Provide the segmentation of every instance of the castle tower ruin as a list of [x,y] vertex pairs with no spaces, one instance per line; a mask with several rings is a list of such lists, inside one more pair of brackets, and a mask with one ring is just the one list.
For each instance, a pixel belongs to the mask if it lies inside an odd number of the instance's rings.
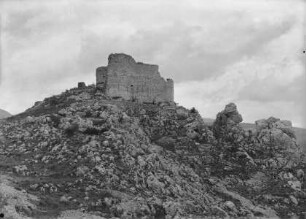
[[127,100],[136,100],[142,102],[170,102],[174,101],[174,83],[172,79],[168,79],[166,80],[160,76],[158,69],[158,65],[154,65],[137,62],[130,56],[125,54],[119,53],[121,54],[111,54],[108,58],[108,65],[105,67],[100,67],[96,69],[96,82],[98,87],[107,95],[111,97],[121,97]]

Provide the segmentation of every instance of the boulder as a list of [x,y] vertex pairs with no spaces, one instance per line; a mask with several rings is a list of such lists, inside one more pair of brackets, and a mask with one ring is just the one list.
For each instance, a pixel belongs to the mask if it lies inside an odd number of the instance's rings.
[[175,141],[172,137],[168,136],[165,136],[161,138],[156,141],[156,144],[163,147],[163,148],[167,150],[174,151],[175,149]]
[[217,217],[218,218],[229,218],[229,215],[224,210],[217,206],[213,206],[211,209],[213,215]]
[[270,129],[276,129],[280,130],[285,133],[292,138],[295,138],[294,130],[293,130],[291,121],[285,120],[281,120],[277,118],[273,117],[269,117],[271,118],[258,120],[255,123],[257,132],[260,132],[261,130]]
[[13,168],[13,172],[20,175],[27,176],[28,174],[28,169],[26,165],[17,165],[19,166],[14,166]]
[[148,187],[152,189],[156,192],[162,192],[164,189],[165,185],[161,182],[151,173],[149,173],[149,175],[146,182],[147,182]]
[[26,122],[31,123],[35,121],[35,118],[31,116],[27,116],[25,120]]
[[257,139],[259,140],[260,144],[265,145],[269,147],[273,146],[276,151],[278,157],[279,164],[280,166],[284,164],[288,168],[292,167],[294,163],[300,159],[301,149],[297,144],[295,134],[291,122],[286,120],[280,120],[279,118],[271,117],[267,119],[262,119],[255,122],[256,128],[256,132],[255,134]]
[[76,172],[76,176],[84,176],[91,170],[86,166],[81,166],[77,168]]
[[297,199],[292,195],[289,196],[289,197],[293,204],[294,203],[296,205],[298,205],[299,204]]
[[228,114],[237,112],[237,107],[234,103],[230,103],[226,105],[224,111],[223,110],[224,114]]
[[183,120],[188,118],[188,110],[182,107],[178,108],[177,107],[176,111],[178,118],[179,119]]
[[291,180],[289,181],[288,182],[289,186],[294,190],[301,191],[302,187],[302,185],[300,181],[296,180]]
[[237,139],[241,136],[244,132],[240,126],[239,125],[243,120],[241,114],[238,113],[237,107],[234,103],[230,103],[226,105],[224,110],[218,113],[215,121],[213,125],[214,134],[216,138],[224,137],[227,136],[227,137],[235,135]]
[[268,124],[266,120],[264,119],[259,120],[255,121],[255,124],[257,132],[259,132],[259,131],[268,127]]
[[217,125],[222,126],[233,125],[241,123],[243,120],[241,114],[238,113],[237,107],[234,103],[230,103],[226,105],[224,110],[218,113],[215,123]]
[[274,127],[281,130],[282,131],[290,137],[295,139],[296,137],[295,133],[292,127],[292,123],[290,121],[282,120],[281,121],[277,121],[277,122],[273,124]]
[[226,207],[227,208],[232,211],[237,211],[235,204],[231,201],[226,201],[224,204]]
[[305,176],[305,174],[303,170],[302,169],[298,169],[296,173],[297,178],[301,180],[303,180]]

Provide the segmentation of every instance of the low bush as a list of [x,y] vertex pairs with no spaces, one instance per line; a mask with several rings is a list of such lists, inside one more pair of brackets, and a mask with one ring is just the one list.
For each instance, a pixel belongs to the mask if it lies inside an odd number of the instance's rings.
[[59,116],[55,116],[53,113],[51,116],[50,114],[50,118],[53,123],[53,126],[57,128],[59,126],[60,122],[60,117]]
[[194,108],[196,107],[192,107],[190,110],[190,113],[198,113],[198,111]]
[[65,134],[70,137],[74,135],[79,129],[79,125],[75,123],[72,124],[68,127],[65,129]]

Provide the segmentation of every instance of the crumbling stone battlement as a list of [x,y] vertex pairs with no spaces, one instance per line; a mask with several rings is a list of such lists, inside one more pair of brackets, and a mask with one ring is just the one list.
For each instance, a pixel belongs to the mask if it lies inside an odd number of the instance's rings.
[[172,78],[166,80],[160,76],[158,65],[145,64],[140,62],[136,62],[131,56],[122,53],[118,54],[111,54],[108,58],[108,65],[100,67],[96,69],[96,82],[98,87],[107,95],[113,97],[121,97],[127,100],[137,100],[141,102],[169,102],[174,101],[174,86]]

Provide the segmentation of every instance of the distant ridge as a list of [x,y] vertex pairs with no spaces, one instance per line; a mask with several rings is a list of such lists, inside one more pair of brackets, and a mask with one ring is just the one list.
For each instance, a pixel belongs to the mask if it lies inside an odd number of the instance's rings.
[[12,115],[8,112],[4,110],[0,109],[0,119],[6,118],[11,116]]
[[203,118],[204,123],[206,123],[208,125],[212,125],[214,123],[215,119],[209,118]]

